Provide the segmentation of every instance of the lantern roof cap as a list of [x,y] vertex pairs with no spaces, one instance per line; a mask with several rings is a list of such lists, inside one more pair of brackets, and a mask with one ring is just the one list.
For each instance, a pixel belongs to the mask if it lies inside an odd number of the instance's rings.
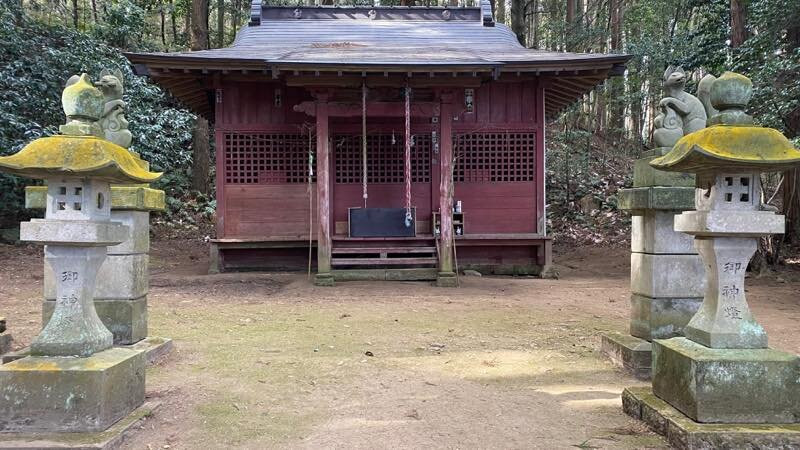
[[800,165],[800,153],[788,139],[777,130],[758,126],[724,125],[716,125],[688,134],[681,138],[667,154],[650,162],[651,166],[659,170],[689,173],[714,173],[736,171],[752,171],[757,172],[782,171]]
[[146,162],[130,151],[107,140],[91,136],[73,136],[57,135],[34,140],[16,154],[0,158],[0,171],[31,178],[42,179],[61,176],[92,178],[118,184],[131,183],[150,183],[160,178],[162,173],[149,172]]

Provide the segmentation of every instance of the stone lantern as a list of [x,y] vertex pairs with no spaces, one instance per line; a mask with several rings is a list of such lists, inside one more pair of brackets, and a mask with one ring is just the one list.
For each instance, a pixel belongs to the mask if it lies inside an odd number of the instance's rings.
[[142,404],[144,400],[145,356],[140,350],[113,348],[113,336],[100,320],[95,310],[93,298],[98,271],[106,257],[106,247],[116,245],[127,239],[128,227],[111,219],[111,183],[149,183],[159,178],[161,174],[149,172],[145,163],[123,148],[104,139],[98,121],[103,110],[103,95],[91,83],[87,75],[72,80],[63,93],[62,102],[69,122],[61,128],[62,135],[37,139],[14,155],[0,158],[0,171],[46,180],[47,186],[45,218],[21,223],[20,239],[45,245],[45,260],[55,274],[56,302],[52,317],[31,345],[30,356],[0,366],[0,431],[11,432],[69,431],[82,432],[104,430]]
[[[685,448],[722,446],[729,448],[794,447],[800,445],[800,405],[800,357],[767,347],[767,333],[751,314],[745,296],[745,272],[761,236],[784,232],[784,217],[761,204],[760,172],[783,171],[800,166],[800,152],[777,130],[755,126],[744,110],[752,94],[751,80],[739,74],[727,72],[712,84],[711,103],[720,112],[709,120],[709,127],[684,136],[667,155],[650,162],[658,170],[696,173],[695,211],[687,211],[675,217],[675,230],[692,235],[706,269],[706,290],[702,305],[686,326],[683,337],[654,341],[652,394],[630,387],[623,395],[623,404],[627,413],[641,418],[668,437],[671,443]],[[772,424],[766,427],[746,424]],[[712,429],[704,424],[715,424]]]

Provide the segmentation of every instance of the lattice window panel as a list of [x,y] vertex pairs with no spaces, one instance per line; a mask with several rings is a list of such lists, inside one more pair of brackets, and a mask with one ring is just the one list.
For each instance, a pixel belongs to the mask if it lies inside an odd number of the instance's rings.
[[518,182],[533,181],[535,177],[535,153],[536,146],[535,133],[526,133],[505,132],[501,133],[475,133],[457,136],[453,137],[454,153],[457,157],[454,172],[454,182]]
[[[271,184],[308,183],[308,166],[309,136],[304,134],[276,133],[227,133],[224,137],[225,177],[226,184]],[[311,151],[315,151],[315,147],[311,147]],[[312,182],[317,181],[313,176]]]
[[[394,134],[394,144],[392,134],[373,134],[367,136],[367,165],[368,183],[372,184],[383,183],[387,184],[396,183],[404,183],[404,136]],[[362,180],[362,151],[360,135],[336,135],[333,140],[333,149],[336,171],[336,183],[349,184],[360,184]],[[413,143],[411,150],[411,171],[413,183],[425,183],[431,181],[431,170],[430,166],[431,150],[431,136],[427,134],[412,135]]]

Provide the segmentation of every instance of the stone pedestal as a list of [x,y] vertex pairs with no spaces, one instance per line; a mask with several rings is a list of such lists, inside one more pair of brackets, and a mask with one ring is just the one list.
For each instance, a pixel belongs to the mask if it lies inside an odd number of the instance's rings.
[[694,208],[694,176],[685,174],[659,171],[650,167],[649,162],[667,152],[669,148],[659,148],[647,152],[634,165],[634,188],[620,191],[620,209],[629,210],[632,215],[631,256],[631,321],[628,335],[609,334],[603,337],[602,350],[615,362],[639,378],[648,378],[650,371],[650,340],[680,336],[684,327],[700,306],[704,288],[704,266],[693,245],[691,237],[674,231],[673,222],[675,215]]
[[0,428],[0,432],[89,432],[105,430],[143,404],[145,392],[145,354],[141,351],[124,348],[112,348],[84,358],[28,357],[0,366]]
[[8,333],[0,333],[0,355],[3,355],[11,350],[11,345],[13,341],[12,336]]
[[[141,185],[120,185],[111,187],[112,208],[111,220],[128,226],[130,231],[127,239],[119,245],[108,247],[108,256],[99,273],[94,297],[96,310],[102,322],[113,333],[115,345],[129,345],[140,341],[148,336],[147,319],[147,295],[149,288],[149,219],[150,211],[160,211],[164,209],[164,192]],[[43,323],[47,323],[51,317],[55,302],[54,275],[45,263],[44,281]],[[26,188],[26,207],[34,209],[45,207],[45,199],[46,187],[32,186]]]
[[458,287],[458,280],[456,274],[453,272],[437,272],[436,286],[441,287]]
[[715,423],[792,423],[800,420],[800,358],[792,354],[767,348],[755,349],[722,349],[710,348],[683,337],[653,341],[653,393],[696,422]]

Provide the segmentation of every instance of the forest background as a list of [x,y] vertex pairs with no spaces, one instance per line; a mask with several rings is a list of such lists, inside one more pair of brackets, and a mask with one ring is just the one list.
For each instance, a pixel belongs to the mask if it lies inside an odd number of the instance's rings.
[[[617,190],[630,186],[632,161],[650,146],[665,67],[679,64],[690,74],[687,91],[694,92],[697,82],[707,73],[719,75],[726,70],[741,72],[752,79],[756,90],[749,110],[759,124],[776,128],[800,145],[800,0],[491,0],[497,22],[508,24],[525,47],[559,51],[632,54],[625,76],[613,78],[584,97],[548,125],[547,203],[550,228],[558,241],[579,244],[613,244],[628,240],[630,216],[617,210]],[[0,4],[0,154],[13,154],[34,138],[55,133],[64,120],[60,105],[60,92],[69,75],[84,72],[97,76],[103,68],[119,68],[125,76],[127,115],[134,138],[132,149],[151,162],[153,169],[168,173],[156,186],[167,191],[168,211],[156,217],[156,233],[188,233],[201,238],[212,236],[215,207],[212,138],[207,122],[186,110],[150,81],[133,75],[122,51],[183,51],[229,46],[249,16],[249,0],[3,0]],[[767,198],[787,216],[787,234],[763,242],[761,255],[772,265],[795,253],[800,237],[800,170],[763,177]],[[32,181],[0,174],[0,239],[12,240],[17,223],[35,213],[24,209],[24,186]],[[426,0],[382,0],[383,5],[429,5],[437,3]],[[266,1],[270,3],[291,5],[312,3]],[[338,4],[372,3],[357,0]]]

